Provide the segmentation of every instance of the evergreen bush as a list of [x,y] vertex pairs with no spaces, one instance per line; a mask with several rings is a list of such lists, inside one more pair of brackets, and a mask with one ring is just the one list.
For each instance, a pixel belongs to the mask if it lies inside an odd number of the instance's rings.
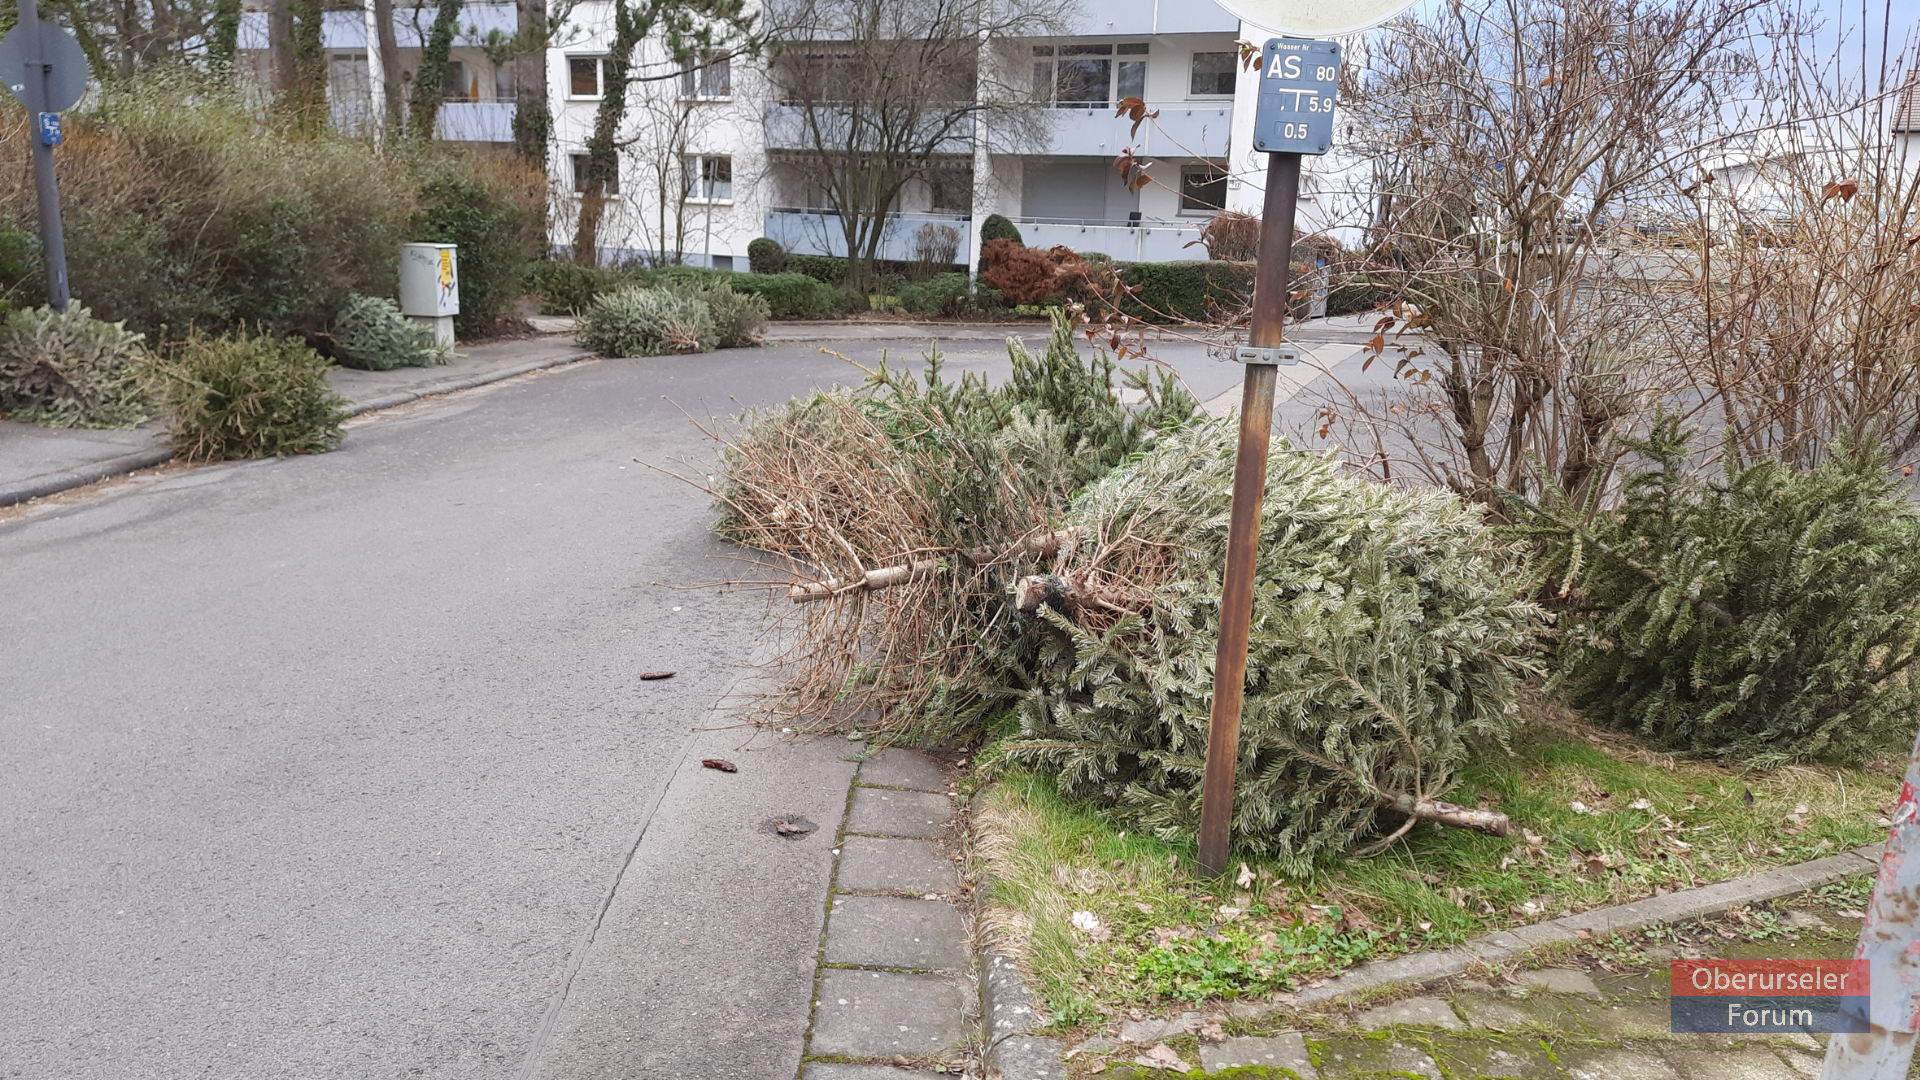
[[449,359],[448,351],[437,344],[433,330],[402,315],[397,304],[390,300],[353,294],[341,308],[335,319],[331,334],[334,359],[344,366],[368,370],[387,370],[404,366],[429,366],[445,364]]
[[144,359],[143,335],[126,330],[123,323],[95,320],[87,308],[75,302],[64,313],[45,307],[12,311],[0,327],[0,411],[14,419],[60,427],[119,428],[135,427],[147,418],[146,403],[137,379],[137,365]]
[[706,305],[714,325],[713,342],[718,349],[759,345],[771,315],[766,299],[751,293],[736,293],[727,281],[704,282],[696,279],[669,279],[656,286],[677,295],[698,299]]
[[982,246],[998,239],[1006,239],[1018,244],[1023,244],[1022,235],[1011,220],[1001,214],[995,213],[987,216],[982,223],[981,236]]
[[1904,496],[1883,453],[1838,449],[1814,471],[1802,473],[1771,460],[1727,468],[1719,482],[1702,482],[1686,475],[1685,436],[1669,416],[1658,421],[1652,439],[1634,445],[1651,457],[1652,467],[1629,478],[1625,506],[1565,541],[1563,559],[1578,579],[1564,623],[1563,675],[1574,703],[1594,719],[1644,735],[1662,748],[1762,766],[1803,761],[1860,762],[1910,742],[1919,703],[1910,668],[1920,650],[1920,511]]
[[418,209],[408,236],[411,241],[452,243],[458,246],[460,311],[454,318],[456,331],[465,336],[489,333],[522,293],[529,269],[544,247],[544,178],[535,170],[511,159],[494,160],[442,151],[425,157],[415,168],[419,176]]
[[580,345],[607,357],[625,357],[712,351],[717,330],[707,302],[694,296],[676,294],[665,289],[629,287],[597,297],[580,316],[575,335]]
[[750,270],[757,274],[779,274],[786,269],[787,253],[784,247],[776,241],[766,237],[759,237],[748,244],[748,257]]
[[977,296],[971,278],[965,273],[940,273],[921,283],[906,283],[899,288],[898,294],[901,305],[908,313],[952,318],[967,314],[992,310],[999,305],[1000,295],[997,290],[983,287]]
[[[1540,615],[1516,595],[1522,566],[1517,545],[1501,539],[1453,494],[1433,489],[1400,490],[1345,474],[1333,457],[1298,453],[1277,441],[1266,483],[1232,825],[1235,844],[1303,872],[1317,859],[1413,824],[1405,810],[1445,794],[1476,746],[1498,745],[1518,719],[1518,676],[1529,669]],[[1168,436],[1078,495],[1065,523],[1080,530],[1075,550],[1055,567],[1069,602],[1042,611],[1057,635],[1039,659],[1039,685],[1022,703],[1020,736],[1004,745],[1008,758],[1049,767],[1062,791],[1168,840],[1190,840],[1197,831],[1236,448],[1236,422],[1209,421]]]
[[1118,300],[1120,310],[1131,317],[1154,322],[1184,321],[1197,322],[1207,321],[1219,306],[1231,307],[1246,303],[1252,294],[1255,264],[1207,260],[1119,263],[1122,278],[1134,291]]
[[803,274],[825,284],[837,287],[846,282],[849,272],[848,261],[845,257],[789,254],[786,259],[786,269],[791,272]]
[[770,318],[784,320],[831,318],[844,314],[853,298],[844,292],[806,275],[794,272],[736,275],[730,286],[738,293],[757,295],[768,303]]
[[568,261],[548,260],[532,264],[527,275],[527,284],[539,303],[540,313],[547,315],[575,315],[587,309],[596,297],[630,283],[630,278],[618,271],[604,268],[582,266]]
[[190,462],[327,452],[340,442],[347,401],[333,392],[327,381],[328,361],[299,341],[243,331],[214,339],[195,335],[148,369],[156,397],[169,420],[175,452]]

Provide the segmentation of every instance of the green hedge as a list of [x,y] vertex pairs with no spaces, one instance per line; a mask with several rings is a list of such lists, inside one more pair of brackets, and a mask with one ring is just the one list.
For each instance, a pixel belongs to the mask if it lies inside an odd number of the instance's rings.
[[767,301],[771,318],[782,320],[835,318],[851,310],[858,300],[842,290],[801,273],[789,272],[774,274],[735,274],[727,281],[735,292],[759,296]]
[[1146,262],[1117,263],[1124,281],[1137,291],[1126,297],[1119,306],[1124,313],[1148,321],[1206,321],[1213,313],[1206,301],[1210,298],[1217,304],[1231,306],[1245,302],[1253,288],[1254,264],[1211,260],[1154,263]]
[[785,261],[786,271],[803,275],[828,285],[838,286],[845,282],[848,274],[848,261],[845,257],[812,255],[799,255],[789,253]]
[[538,300],[541,313],[549,315],[572,315],[583,311],[599,296],[629,282],[627,275],[617,270],[582,266],[569,262],[555,260],[535,264],[527,274],[528,287]]

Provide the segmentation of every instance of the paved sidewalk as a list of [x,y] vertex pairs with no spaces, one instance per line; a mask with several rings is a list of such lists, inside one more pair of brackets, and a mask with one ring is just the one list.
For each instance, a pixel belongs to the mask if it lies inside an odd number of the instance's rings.
[[949,845],[955,840],[949,784],[942,766],[924,755],[889,747],[861,763],[841,829],[832,892],[816,981],[815,1001],[803,1080],[903,1080],[961,1072],[975,1054],[978,1002],[971,966],[970,927]]
[[[172,457],[164,427],[156,421],[134,430],[57,429],[0,420],[0,506],[6,506],[163,463]],[[568,337],[539,337],[461,348],[451,364],[435,367],[411,367],[379,372],[334,368],[328,374],[334,389],[353,402],[352,413],[388,408],[427,396],[481,385],[589,356]]]

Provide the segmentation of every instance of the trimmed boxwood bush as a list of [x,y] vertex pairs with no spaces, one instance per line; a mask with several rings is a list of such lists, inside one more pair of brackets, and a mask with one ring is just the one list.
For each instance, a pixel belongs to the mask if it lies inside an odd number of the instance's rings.
[[836,317],[850,308],[853,298],[836,288],[796,271],[776,274],[737,274],[728,284],[735,292],[760,296],[767,301],[771,318],[783,320],[811,319]]
[[1118,263],[1124,281],[1137,290],[1121,301],[1120,308],[1124,313],[1143,320],[1161,322],[1180,320],[1197,322],[1207,320],[1213,313],[1207,302],[1210,298],[1218,305],[1231,306],[1243,303],[1252,294],[1255,264],[1212,260]]
[[757,274],[775,274],[785,270],[788,254],[783,246],[770,238],[760,237],[750,242],[748,246],[748,257],[750,269]]
[[996,239],[1009,239],[1018,244],[1023,244],[1022,235],[1012,221],[1003,215],[996,213],[988,216],[983,222],[981,232],[981,240],[982,246]]
[[846,281],[848,274],[848,259],[836,256],[802,255],[789,254],[786,259],[786,270],[804,275],[831,286],[838,286]]
[[554,260],[534,264],[528,274],[528,286],[538,300],[540,312],[547,315],[574,315],[586,309],[595,298],[629,282],[628,278],[619,271]]
[[329,361],[298,340],[244,332],[217,338],[194,336],[149,370],[156,395],[171,424],[174,448],[189,462],[327,452],[341,441],[347,401],[332,391],[326,379]]

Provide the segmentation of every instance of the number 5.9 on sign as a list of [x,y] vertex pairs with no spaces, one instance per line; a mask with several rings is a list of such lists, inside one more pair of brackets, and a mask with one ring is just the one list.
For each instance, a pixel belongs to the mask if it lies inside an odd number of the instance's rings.
[[1267,43],[1259,75],[1254,138],[1255,150],[1266,152],[1288,152],[1317,155],[1326,153],[1332,142],[1334,113],[1339,76],[1340,46],[1335,42],[1276,37]]

